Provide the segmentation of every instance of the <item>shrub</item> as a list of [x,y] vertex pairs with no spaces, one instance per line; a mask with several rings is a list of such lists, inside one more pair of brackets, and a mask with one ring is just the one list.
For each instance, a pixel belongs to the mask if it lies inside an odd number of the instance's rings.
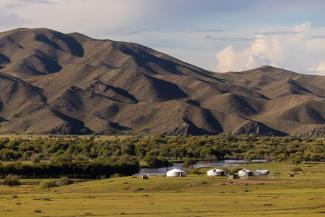
[[40,157],[37,155],[32,155],[31,159],[32,163],[37,164],[35,163],[40,163]]
[[228,167],[228,172],[231,176],[232,175],[237,173],[241,170],[243,169],[239,167],[231,167],[229,169]]
[[44,181],[40,183],[40,187],[44,189],[56,187],[58,186],[55,180],[48,180]]
[[12,186],[17,186],[21,184],[19,179],[18,176],[14,175],[8,175],[4,178],[3,182],[5,185]]
[[292,167],[290,171],[293,172],[301,172],[304,170],[302,168],[298,167],[293,167],[293,169]]
[[112,178],[116,178],[121,177],[121,175],[117,173],[114,174],[109,177]]
[[290,155],[291,162],[296,165],[302,162],[303,160],[303,154],[301,152],[297,152],[297,153]]
[[162,158],[158,158],[149,154],[145,156],[144,160],[147,164],[149,167],[154,168],[167,167],[173,165],[166,159]]
[[78,162],[52,163],[26,164],[13,163],[9,164],[0,164],[0,175],[3,176],[11,174],[19,175],[19,177],[28,178],[55,178],[64,176],[72,178],[99,178],[104,176],[109,177],[113,174],[117,173],[123,176],[132,175],[139,172],[139,162],[134,158],[129,158],[124,156],[120,156],[122,157],[109,159],[101,161],[83,162]]
[[198,168],[194,168],[190,170],[189,173],[192,174],[201,175],[199,174],[204,174],[204,172]]
[[72,184],[75,182],[72,180],[67,178],[67,177],[63,177],[57,180],[47,180],[40,183],[41,188],[45,188],[44,189],[56,187],[68,185]]
[[29,160],[33,154],[33,152],[31,151],[25,151],[20,159],[21,160]]
[[19,152],[9,149],[2,149],[0,152],[0,156],[1,160],[6,161],[13,161],[19,159],[21,156]]
[[63,177],[59,179],[56,181],[56,184],[59,186],[69,185],[74,183],[74,181],[66,177]]
[[193,166],[196,162],[196,160],[192,159],[185,159],[185,160],[182,165],[184,169],[185,168],[189,168]]

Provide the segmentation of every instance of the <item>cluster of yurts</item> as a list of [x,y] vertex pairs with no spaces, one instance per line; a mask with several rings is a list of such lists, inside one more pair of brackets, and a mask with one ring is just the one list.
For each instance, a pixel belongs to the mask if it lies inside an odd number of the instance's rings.
[[[264,176],[269,175],[270,171],[265,169],[261,169],[257,170],[254,172],[250,170],[246,169],[243,169],[241,170],[237,172],[239,173],[230,176],[233,178],[240,177],[259,176]],[[174,169],[167,171],[166,176],[169,177],[184,177],[188,174],[186,172],[180,169]],[[207,175],[210,176],[227,176],[231,177],[222,169],[212,169],[208,171],[207,170]]]

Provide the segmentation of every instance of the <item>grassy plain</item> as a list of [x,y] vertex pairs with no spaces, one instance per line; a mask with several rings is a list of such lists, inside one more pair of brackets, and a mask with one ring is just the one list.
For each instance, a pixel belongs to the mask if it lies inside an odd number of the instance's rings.
[[300,216],[317,217],[325,216],[325,163],[319,163],[298,165],[304,170],[293,177],[288,177],[288,173],[295,167],[291,164],[275,163],[266,164],[250,164],[246,166],[251,169],[260,168],[267,168],[280,174],[276,176],[243,180],[235,180],[231,182],[225,178],[207,177],[203,175],[193,175],[183,178],[152,177],[148,180],[143,180],[137,177],[123,177],[77,183],[72,185],[48,189],[41,189],[37,183],[41,180],[22,180],[23,185],[15,187],[0,186],[0,217],[27,217],[32,216],[55,217],[111,216],[132,216],[136,217],[149,216],[187,217],[224,216],[240,217],[249,216],[276,216],[283,217]]

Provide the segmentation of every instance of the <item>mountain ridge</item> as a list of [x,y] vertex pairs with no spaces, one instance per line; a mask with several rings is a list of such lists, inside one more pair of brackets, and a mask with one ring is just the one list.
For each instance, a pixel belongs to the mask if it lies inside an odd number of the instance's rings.
[[325,77],[321,76],[300,74],[270,66],[265,66],[241,72],[216,73],[205,70],[144,46],[133,43],[94,39],[79,33],[66,34],[48,29],[18,29],[0,33],[0,133],[5,134],[17,133],[26,134],[126,134],[157,135],[198,135],[207,134],[212,135],[222,133],[238,135],[245,134],[275,136],[289,135],[302,136],[324,136],[325,114]]

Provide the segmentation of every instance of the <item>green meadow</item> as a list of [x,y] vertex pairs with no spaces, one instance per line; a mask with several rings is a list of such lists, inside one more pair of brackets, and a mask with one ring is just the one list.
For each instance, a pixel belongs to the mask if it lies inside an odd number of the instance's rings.
[[[236,217],[261,216],[271,216],[288,217],[295,216],[321,217],[325,216],[325,163],[310,163],[295,165],[288,163],[260,163],[246,165],[248,169],[265,168],[272,170],[272,174],[267,177],[255,177],[230,181],[225,177],[208,177],[202,173],[198,175],[191,175],[182,178],[150,177],[148,181],[135,176],[111,178],[100,180],[77,181],[71,185],[44,189],[39,186],[45,180],[26,179],[21,181],[22,185],[11,187],[0,185],[0,217],[27,217],[31,216],[54,217],[114,216],[126,216],[141,217],[145,216],[170,217],[204,217],[209,216],[213,217],[222,216]],[[294,178],[287,175],[294,172]]]

